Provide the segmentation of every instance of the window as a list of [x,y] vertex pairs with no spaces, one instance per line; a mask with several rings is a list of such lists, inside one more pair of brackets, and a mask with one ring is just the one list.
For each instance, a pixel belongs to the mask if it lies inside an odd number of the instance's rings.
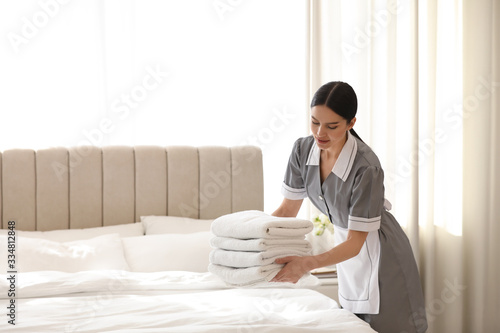
[[52,146],[102,145],[233,145],[248,144],[262,146],[264,157],[266,210],[272,211],[281,202],[280,187],[289,153],[296,137],[307,135],[306,66],[306,2],[225,0],[169,1],[152,0],[144,1],[95,1],[73,2],[58,0],[35,2],[9,2],[0,4],[1,33],[5,36],[0,55],[1,122],[0,150],[12,148],[44,148]]

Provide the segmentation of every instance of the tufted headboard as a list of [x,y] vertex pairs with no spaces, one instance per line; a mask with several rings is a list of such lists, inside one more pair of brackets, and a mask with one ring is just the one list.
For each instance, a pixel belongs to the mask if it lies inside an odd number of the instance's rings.
[[17,230],[40,231],[94,227],[137,222],[143,215],[167,215],[206,219],[211,219],[227,213],[251,209],[263,210],[263,174],[261,149],[252,146],[230,147],[208,146],[204,147],[172,146],[163,147],[157,146],[113,146],[105,147],[81,146],[72,148],[52,148],[40,150],[19,149],[7,150],[0,154],[0,220],[2,228],[6,228],[9,220],[15,219]]

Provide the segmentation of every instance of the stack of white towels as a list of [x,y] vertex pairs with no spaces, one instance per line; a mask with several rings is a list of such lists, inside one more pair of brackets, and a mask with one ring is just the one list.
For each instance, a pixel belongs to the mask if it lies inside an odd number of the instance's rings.
[[311,253],[311,244],[305,239],[305,235],[312,231],[313,225],[311,221],[295,218],[284,218],[271,216],[261,211],[249,210],[225,215],[214,220],[211,226],[211,230],[215,237],[211,238],[211,245],[213,249],[210,254],[209,271],[218,276],[228,284],[243,286],[271,280],[281,269],[285,265],[273,263],[276,259],[288,256],[303,256]]

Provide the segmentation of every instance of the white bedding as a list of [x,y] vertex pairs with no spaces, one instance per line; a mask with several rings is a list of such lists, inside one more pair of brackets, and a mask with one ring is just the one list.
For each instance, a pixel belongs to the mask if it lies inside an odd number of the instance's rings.
[[346,310],[340,309],[335,301],[311,289],[318,281],[310,275],[296,284],[268,283],[242,288],[229,288],[217,277],[209,273],[182,272],[178,271],[145,273],[116,270],[72,272],[71,273],[48,271],[23,273],[17,274],[16,297],[16,326],[8,324],[5,307],[9,300],[7,296],[8,284],[7,275],[0,275],[0,295],[3,312],[0,332],[193,332],[361,332],[374,332],[368,325]]

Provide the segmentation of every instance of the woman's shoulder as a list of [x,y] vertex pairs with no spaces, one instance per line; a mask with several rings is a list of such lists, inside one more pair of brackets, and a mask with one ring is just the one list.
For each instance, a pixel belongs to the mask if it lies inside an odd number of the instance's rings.
[[297,138],[293,146],[293,152],[298,155],[300,156],[305,155],[307,156],[314,143],[314,137],[311,135],[308,136]]
[[356,139],[357,141],[357,152],[356,161],[358,165],[364,167],[368,167],[373,166],[371,167],[381,168],[380,160],[376,154],[372,149],[372,148],[365,143],[358,139]]

